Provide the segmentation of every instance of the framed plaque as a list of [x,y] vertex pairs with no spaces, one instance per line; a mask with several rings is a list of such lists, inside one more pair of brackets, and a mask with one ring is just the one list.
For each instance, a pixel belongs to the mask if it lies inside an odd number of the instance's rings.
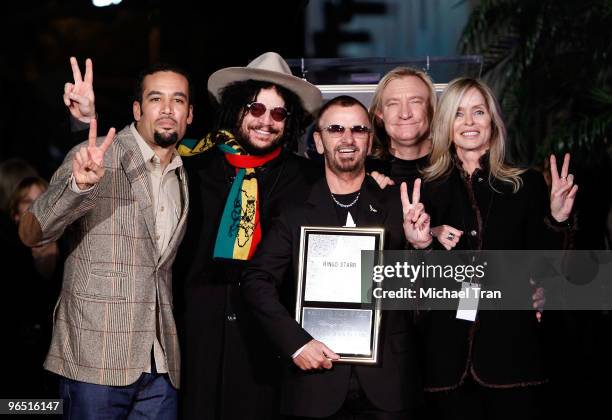
[[296,320],[310,335],[341,356],[339,362],[358,364],[376,364],[378,360],[379,334],[381,313],[379,301],[373,298],[371,292],[373,285],[372,274],[374,265],[380,264],[378,252],[369,252],[362,255],[362,251],[381,251],[384,243],[384,229],[380,228],[317,227],[302,226],[301,231],[296,306]]

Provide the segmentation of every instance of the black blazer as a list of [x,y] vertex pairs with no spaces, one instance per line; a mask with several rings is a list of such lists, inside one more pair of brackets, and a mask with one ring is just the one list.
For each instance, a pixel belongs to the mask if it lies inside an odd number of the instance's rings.
[[[278,360],[268,349],[272,347],[263,336],[261,329],[245,308],[240,297],[239,280],[247,263],[213,259],[213,251],[221,217],[236,170],[229,165],[222,152],[216,147],[201,154],[183,159],[188,175],[191,201],[187,231],[174,265],[175,277],[175,312],[178,322],[182,355],[182,413],[185,418],[218,418],[248,420],[270,419],[276,410],[274,390],[278,385]],[[322,168],[305,159],[283,150],[280,156],[257,170],[259,192],[260,220],[263,239],[269,234],[271,222],[279,213],[281,207],[301,197],[303,201],[313,182],[321,176]],[[261,412],[258,407],[269,407],[270,414]]]
[[[468,375],[484,386],[502,388],[536,385],[547,381],[543,340],[543,330],[546,322],[538,323],[533,311],[480,311],[475,323],[455,319],[455,312],[445,311],[433,311],[422,317],[424,352],[426,361],[424,369],[425,388],[429,391],[442,391],[457,388]],[[554,225],[549,216],[548,190],[541,174],[531,169],[522,174],[523,186],[514,194],[510,185],[496,180],[490,186],[487,170],[477,170],[468,180],[456,166],[450,175],[441,181],[424,184],[423,198],[433,226],[444,224],[450,225],[464,232],[455,250],[499,250],[560,249],[567,229]],[[517,286],[529,299],[533,290],[526,280],[517,279]]]
[[[265,238],[250,264],[243,274],[241,287],[244,298],[285,361],[281,402],[281,413],[295,416],[322,417],[331,415],[341,408],[347,394],[351,369],[350,365],[336,364],[330,371],[316,372],[304,372],[294,365],[291,355],[313,338],[294,321],[295,297],[295,282],[288,284],[283,282],[287,270],[293,269],[294,279],[297,272],[300,237],[300,227],[305,225],[324,226],[338,226],[337,215],[326,180],[322,180],[315,184],[306,202],[285,209]],[[376,406],[385,411],[397,411],[409,408],[415,402],[419,388],[412,313],[405,311],[389,311],[383,313],[381,331],[381,361],[379,365],[370,367],[356,366],[355,371],[368,398]],[[360,198],[353,216],[359,227],[386,227],[386,249],[403,248],[403,236],[401,206],[398,188],[393,188],[382,191],[368,175],[362,186]],[[279,295],[294,297],[281,302]]]

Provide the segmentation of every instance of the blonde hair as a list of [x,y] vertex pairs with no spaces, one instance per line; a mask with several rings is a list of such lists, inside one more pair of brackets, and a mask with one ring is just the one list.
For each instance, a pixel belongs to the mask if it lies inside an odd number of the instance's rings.
[[426,180],[436,180],[449,175],[453,165],[453,161],[451,153],[454,147],[453,138],[453,126],[458,108],[462,99],[468,90],[475,88],[483,95],[487,109],[491,117],[491,137],[489,141],[489,184],[495,179],[512,185],[514,193],[522,187],[522,180],[520,176],[526,170],[508,165],[505,161],[505,147],[507,136],[506,128],[502,118],[499,104],[490,88],[480,80],[472,78],[462,77],[451,81],[439,99],[437,111],[434,116],[431,127],[432,143],[432,151],[430,157],[430,165],[422,171]]
[[429,97],[427,102],[428,120],[431,122],[435,112],[437,101],[435,87],[430,77],[425,72],[409,67],[396,67],[385,75],[379,82],[374,93],[369,110],[369,115],[372,126],[374,129],[374,135],[372,153],[375,157],[381,158],[389,156],[389,152],[390,140],[385,128],[382,120],[376,116],[376,112],[382,112],[382,98],[384,91],[390,82],[394,80],[410,77],[415,77],[421,80],[427,86],[429,93]]

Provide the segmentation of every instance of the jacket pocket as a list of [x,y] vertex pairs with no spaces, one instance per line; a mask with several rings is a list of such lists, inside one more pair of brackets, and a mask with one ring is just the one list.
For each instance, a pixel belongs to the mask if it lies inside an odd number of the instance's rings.
[[119,302],[126,301],[127,297],[121,292],[128,290],[126,282],[130,282],[125,273],[100,269],[95,269],[90,272],[86,288],[83,290],[75,290],[75,295],[80,298],[88,300],[103,302]]
[[122,272],[105,270],[97,269],[93,269],[92,271],[91,269],[91,274],[95,276],[106,277],[127,277],[127,274]]
[[81,292],[75,292],[76,296],[82,299],[97,302],[125,302],[128,298],[121,296],[114,296],[94,294],[87,293]]

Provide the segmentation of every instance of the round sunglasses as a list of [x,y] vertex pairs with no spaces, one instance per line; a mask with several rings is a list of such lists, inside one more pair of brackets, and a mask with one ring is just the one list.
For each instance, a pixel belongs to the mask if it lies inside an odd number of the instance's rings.
[[352,134],[355,138],[366,138],[370,134],[371,130],[370,128],[364,125],[357,125],[350,127],[345,127],[342,125],[336,124],[332,124],[325,127],[321,127],[320,130],[327,131],[332,138],[338,138],[344,135],[346,129],[350,130]]
[[[257,118],[262,116],[266,112],[267,108],[263,103],[255,102],[250,102],[246,107],[251,115]],[[290,114],[284,107],[277,107],[270,109],[270,117],[275,121],[280,122],[284,121]]]

